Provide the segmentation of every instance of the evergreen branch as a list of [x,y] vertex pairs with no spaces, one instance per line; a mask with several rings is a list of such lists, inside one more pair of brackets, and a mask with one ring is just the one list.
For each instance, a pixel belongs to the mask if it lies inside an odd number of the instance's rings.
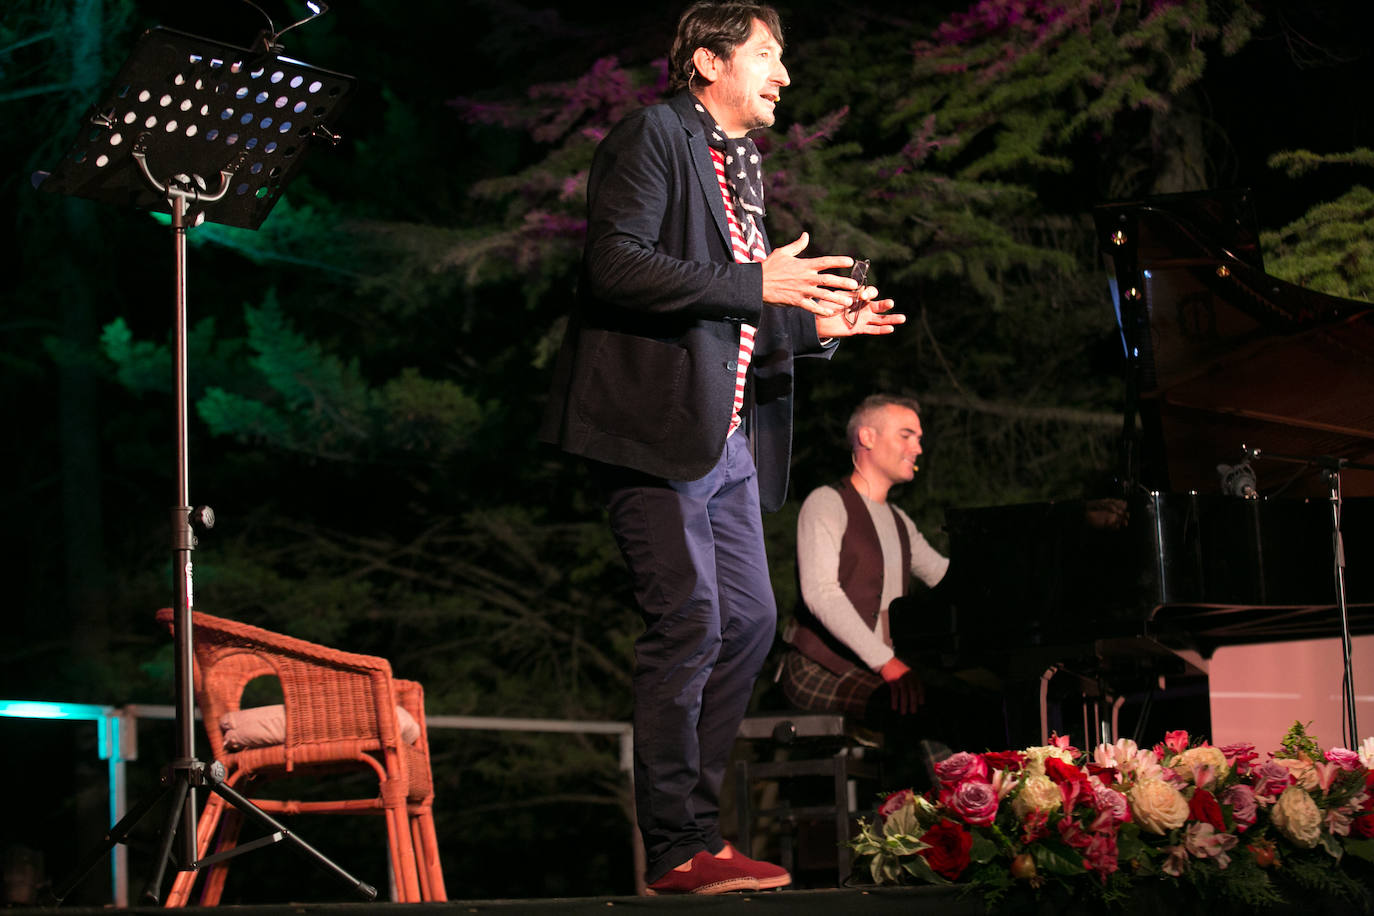
[[56,38],[60,33],[56,30],[49,29],[44,31],[38,32],[16,41],[0,49],[0,57],[8,56],[17,50],[27,46],[33,44],[46,40]]
[[1348,152],[1324,154],[1314,153],[1305,149],[1289,150],[1276,153],[1269,158],[1267,165],[1271,168],[1283,170],[1291,178],[1297,178],[1316,170],[1322,166],[1335,164],[1365,167],[1374,166],[1374,151],[1366,147],[1359,147]]
[[41,95],[65,92],[78,88],[76,84],[70,81],[41,85],[0,93],[0,104]]

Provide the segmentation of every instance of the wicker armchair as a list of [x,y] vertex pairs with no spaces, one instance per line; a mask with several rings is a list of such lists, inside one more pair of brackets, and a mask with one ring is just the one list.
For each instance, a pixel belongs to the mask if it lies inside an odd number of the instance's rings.
[[[272,814],[376,812],[385,815],[396,894],[401,902],[444,901],[446,897],[432,815],[433,791],[421,684],[392,677],[389,663],[381,658],[348,653],[199,612],[192,613],[195,690],[211,750],[211,758],[226,765],[226,782]],[[285,715],[284,741],[267,745],[228,749],[219,725],[226,714],[239,712],[245,685],[260,676],[274,676],[280,681]],[[380,788],[376,797],[310,801],[255,797],[249,784],[291,774],[321,774],[359,768],[374,771]],[[211,792],[198,822],[197,857],[205,857],[214,838],[218,852],[235,846],[242,817],[238,811]],[[217,905],[222,892],[228,861],[208,866],[199,905]],[[198,872],[179,872],[166,899],[166,906],[185,906]],[[398,705],[418,723],[418,738],[412,743],[402,741]],[[170,627],[174,612],[163,608],[156,618]]]

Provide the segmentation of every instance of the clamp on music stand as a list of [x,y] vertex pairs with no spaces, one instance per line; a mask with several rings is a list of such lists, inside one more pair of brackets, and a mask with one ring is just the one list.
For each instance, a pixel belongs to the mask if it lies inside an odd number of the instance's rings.
[[[59,904],[106,853],[126,839],[136,824],[163,796],[173,799],[160,837],[157,865],[143,896],[156,904],[174,843],[179,870],[191,871],[246,851],[287,840],[371,901],[377,890],[353,877],[223,781],[226,773],[221,762],[204,763],[195,756],[192,619],[193,597],[191,552],[197,544],[196,531],[213,527],[214,515],[208,507],[192,507],[189,500],[186,284],[186,231],[207,220],[256,230],[300,165],[306,146],[315,139],[338,142],[323,120],[338,111],[353,79],[278,56],[280,46],[269,41],[250,51],[158,27],[144,33],[101,103],[91,109],[75,142],[54,171],[35,175],[33,183],[41,189],[151,210],[170,209],[175,261],[174,384],[176,407],[176,504],[171,513],[177,598],[174,612],[176,756],[162,775],[162,792],[139,803],[104,836],[101,847],[52,893]],[[270,831],[266,836],[197,861],[196,788],[206,787]],[[219,174],[219,186],[212,189],[203,176]]]
[[1374,464],[1360,463],[1329,455],[1313,456],[1290,455],[1266,451],[1243,444],[1240,451],[1248,458],[1264,458],[1320,468],[1329,488],[1329,500],[1331,509],[1334,582],[1340,617],[1343,665],[1343,729],[1347,732],[1343,737],[1348,748],[1360,740],[1357,723],[1355,686],[1353,677],[1352,648],[1346,588],[1346,566],[1341,525],[1342,499],[1340,485],[1340,473],[1342,469],[1374,470]]

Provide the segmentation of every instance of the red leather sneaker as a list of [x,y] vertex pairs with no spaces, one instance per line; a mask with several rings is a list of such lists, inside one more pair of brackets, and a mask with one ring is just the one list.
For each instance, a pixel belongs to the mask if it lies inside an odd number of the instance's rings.
[[686,871],[671,870],[646,887],[646,895],[692,894],[711,895],[738,891],[757,890],[760,886],[757,879],[740,868],[735,861],[717,858],[707,851],[703,850],[695,854],[690,861],[691,867]]
[[742,853],[728,841],[724,844],[730,853],[729,857],[723,858],[717,857],[716,861],[730,863],[740,870],[756,879],[760,890],[774,889],[788,885],[792,882],[791,875],[781,867],[770,863],[752,859]]

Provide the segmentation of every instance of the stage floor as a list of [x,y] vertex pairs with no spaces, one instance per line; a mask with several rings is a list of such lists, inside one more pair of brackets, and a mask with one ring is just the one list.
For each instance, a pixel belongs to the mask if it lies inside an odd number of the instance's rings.
[[[778,891],[710,896],[565,898],[554,899],[468,900],[421,904],[363,903],[289,903],[246,906],[190,907],[180,911],[189,914],[233,913],[248,916],[344,916],[372,913],[385,909],[423,910],[427,913],[482,914],[505,916],[528,913],[552,916],[604,916],[609,912],[697,912],[720,916],[739,914],[803,916],[870,916],[939,914],[943,916],[983,916],[985,912],[978,895],[963,895],[960,888],[929,887],[876,888]],[[132,906],[118,911],[97,907],[61,908],[60,913],[108,916],[112,912],[136,914],[166,913],[161,907]]]

